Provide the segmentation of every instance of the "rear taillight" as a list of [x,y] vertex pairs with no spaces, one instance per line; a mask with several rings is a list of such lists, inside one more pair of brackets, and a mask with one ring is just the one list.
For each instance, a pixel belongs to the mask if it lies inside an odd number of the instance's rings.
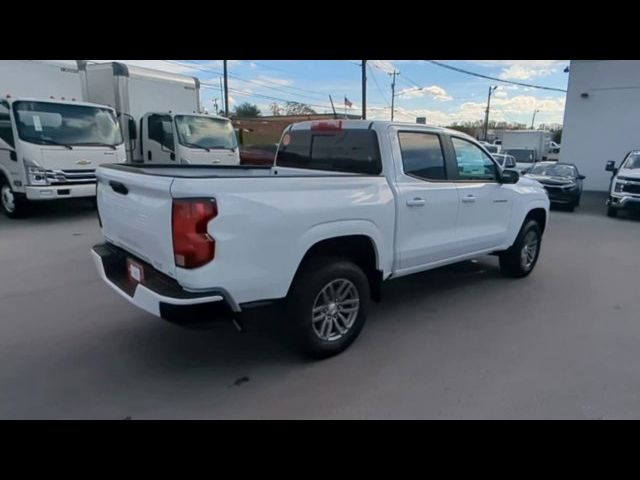
[[214,199],[174,199],[172,207],[172,226],[174,255],[176,267],[191,269],[203,266],[214,259],[215,251],[215,241],[207,232],[208,223],[217,216],[217,205]]

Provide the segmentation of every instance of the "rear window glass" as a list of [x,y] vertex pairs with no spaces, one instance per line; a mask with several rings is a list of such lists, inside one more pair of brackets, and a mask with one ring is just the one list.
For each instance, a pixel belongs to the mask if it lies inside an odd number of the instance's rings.
[[278,166],[296,168],[365,174],[380,174],[382,170],[376,133],[372,130],[350,129],[332,132],[303,130],[289,131],[284,137],[279,149],[276,162]]

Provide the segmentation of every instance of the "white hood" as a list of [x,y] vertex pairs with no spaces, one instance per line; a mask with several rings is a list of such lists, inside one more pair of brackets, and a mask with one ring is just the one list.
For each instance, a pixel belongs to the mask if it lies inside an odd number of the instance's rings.
[[640,181],[640,169],[636,168],[632,169],[621,169],[617,172],[616,177],[623,177]]

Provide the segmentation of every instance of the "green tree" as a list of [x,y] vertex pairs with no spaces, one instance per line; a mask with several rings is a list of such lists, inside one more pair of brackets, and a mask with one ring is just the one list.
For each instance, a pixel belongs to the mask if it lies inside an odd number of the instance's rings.
[[248,102],[244,102],[234,108],[234,114],[236,117],[245,118],[257,117],[261,115],[261,112],[257,105]]

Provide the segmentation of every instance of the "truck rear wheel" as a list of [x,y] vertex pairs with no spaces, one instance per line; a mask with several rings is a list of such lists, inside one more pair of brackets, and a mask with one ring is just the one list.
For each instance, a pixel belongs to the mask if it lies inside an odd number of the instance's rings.
[[8,181],[0,175],[0,204],[5,214],[10,218],[14,219],[23,217],[26,213],[27,202],[26,198],[22,195],[13,191]]
[[368,280],[361,268],[346,259],[324,257],[309,262],[298,275],[287,298],[288,333],[291,346],[305,355],[317,358],[326,358],[342,352],[357,338],[365,323],[370,299],[370,288]]
[[539,224],[534,220],[527,220],[521,229],[513,245],[507,250],[499,255],[500,267],[503,274],[512,277],[517,278],[526,276],[531,273],[537,262],[539,255],[542,235]]

